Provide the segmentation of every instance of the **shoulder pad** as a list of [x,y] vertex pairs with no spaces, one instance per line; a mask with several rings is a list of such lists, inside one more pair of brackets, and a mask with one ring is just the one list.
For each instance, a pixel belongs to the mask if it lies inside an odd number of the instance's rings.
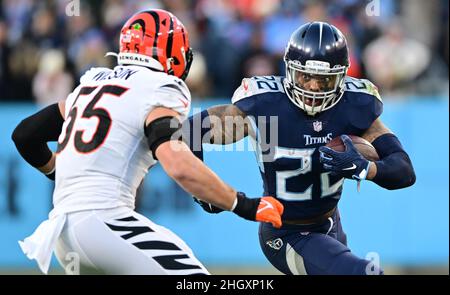
[[271,92],[285,92],[282,81],[282,77],[276,76],[257,76],[250,78],[244,78],[240,86],[236,90],[232,98],[232,102],[233,104],[245,98],[264,93]]
[[345,91],[354,92],[364,93],[375,97],[381,102],[382,102],[382,100],[377,87],[370,81],[366,79],[358,79],[353,77],[347,76],[345,79]]
[[173,92],[177,94],[181,94],[183,97],[189,101],[191,101],[191,95],[189,90],[185,82],[182,80],[174,76],[171,76],[167,75],[167,78],[162,80],[160,85],[157,89],[156,91],[171,92]]
[[383,113],[383,103],[375,85],[368,80],[364,79],[356,79],[348,76],[345,81],[345,90],[344,95],[348,104],[348,117],[352,125],[359,130],[363,131],[370,127],[373,122]]
[[184,81],[173,76],[169,76],[166,74],[161,73],[152,77],[154,81],[147,79],[140,79],[139,84],[135,84],[136,91],[141,94],[138,99],[141,104],[141,109],[142,113],[141,116],[142,124],[144,124],[145,120],[150,112],[155,108],[160,107],[173,110],[180,115],[180,120],[184,121],[188,115],[191,107],[191,95]]
[[86,83],[88,83],[96,77],[97,75],[102,74],[102,75],[108,73],[112,71],[110,68],[102,67],[94,67],[96,68],[91,68],[88,70],[81,76],[80,81],[81,84]]

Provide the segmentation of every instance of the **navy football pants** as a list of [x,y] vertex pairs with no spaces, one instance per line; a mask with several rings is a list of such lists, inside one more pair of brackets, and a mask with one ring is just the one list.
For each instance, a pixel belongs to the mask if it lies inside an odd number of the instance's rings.
[[272,265],[285,274],[299,274],[306,273],[310,275],[352,275],[383,274],[382,270],[378,269],[372,262],[359,258],[353,254],[347,246],[346,236],[342,229],[338,210],[337,209],[333,217],[333,225],[330,221],[318,230],[313,232],[303,232],[296,229],[276,229],[267,223],[261,223],[259,230],[259,238],[261,247],[265,255]]

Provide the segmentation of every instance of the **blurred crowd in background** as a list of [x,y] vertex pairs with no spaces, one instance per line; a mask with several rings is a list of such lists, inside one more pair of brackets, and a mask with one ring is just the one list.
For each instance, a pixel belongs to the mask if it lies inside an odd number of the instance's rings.
[[77,0],[0,0],[0,101],[24,101],[48,104],[64,99],[76,85],[80,76],[91,67],[98,66],[112,67],[117,63],[112,57],[104,57],[107,51],[117,52],[120,29],[126,19],[138,11],[150,8],[161,8],[171,11],[182,21],[189,31],[191,44],[195,53],[194,62],[187,81],[194,99],[217,97],[226,98],[231,96],[243,77],[258,75],[284,75],[283,54],[291,33],[303,23],[315,20],[327,21],[335,25],[346,35],[351,51],[351,67],[348,75],[372,80],[380,89],[383,96],[392,99],[401,99],[406,96],[448,94],[449,34],[449,0],[322,0],[104,0],[80,1],[79,17],[66,15],[67,5],[72,5],[76,12]]

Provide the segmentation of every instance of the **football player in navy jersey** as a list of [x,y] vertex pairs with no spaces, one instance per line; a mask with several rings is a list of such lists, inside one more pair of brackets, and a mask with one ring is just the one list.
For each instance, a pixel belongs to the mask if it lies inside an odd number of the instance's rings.
[[[369,180],[386,189],[399,189],[414,185],[415,174],[409,157],[398,139],[380,120],[383,104],[377,89],[369,80],[357,79],[345,75],[350,65],[346,40],[343,34],[334,26],[323,22],[310,22],[297,29],[291,36],[284,58],[286,69],[286,77],[254,77],[244,79],[232,98],[232,104],[212,107],[190,118],[191,136],[189,140],[190,147],[198,157],[202,159],[201,143],[226,144],[238,141],[248,135],[256,144],[257,157],[264,186],[264,194],[273,196],[283,203],[285,209],[282,218],[283,226],[278,229],[266,223],[261,223],[259,230],[260,245],[266,257],[277,269],[286,274],[353,274],[357,275],[372,274],[383,274],[382,270],[367,260],[355,256],[347,246],[346,236],[341,226],[338,203],[341,196],[344,179],[351,179],[358,182]],[[373,162],[366,159],[358,152],[347,135],[357,135],[371,142],[380,156],[380,160]],[[333,138],[340,136],[346,147],[345,152],[337,152],[324,145]],[[217,213],[221,210],[205,202],[199,201],[203,209],[211,213]],[[261,131],[276,129],[275,137]],[[199,128],[202,136],[196,136]]]

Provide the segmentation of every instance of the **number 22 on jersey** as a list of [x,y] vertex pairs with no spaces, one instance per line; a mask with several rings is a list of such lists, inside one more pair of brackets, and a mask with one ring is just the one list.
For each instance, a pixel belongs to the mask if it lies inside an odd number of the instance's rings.
[[[286,182],[290,179],[295,179],[299,182],[302,182],[302,177],[306,176],[306,174],[312,173],[312,156],[316,148],[304,149],[294,149],[290,148],[276,147],[275,156],[275,160],[285,158],[296,160],[300,162],[300,166],[297,170],[276,171],[276,193],[278,198],[289,201],[305,201],[312,200],[313,190],[313,185],[311,182],[305,190],[293,192],[288,190]],[[332,185],[329,176],[330,172],[325,172],[320,174],[320,191],[321,189],[320,197],[322,198],[334,195],[342,185],[344,181],[343,177],[333,184]]]
[[[103,144],[106,139],[112,124],[112,119],[108,111],[104,108],[96,107],[97,103],[102,99],[111,99],[110,95],[116,98],[124,94],[128,89],[120,86],[112,85],[105,85],[100,88],[83,110],[80,109],[76,104],[78,100],[81,96],[91,96],[100,87],[85,87],[81,88],[71,108],[66,120],[65,138],[58,144],[57,153],[61,153],[66,147],[72,135],[74,136],[74,146],[77,151],[83,154],[91,153],[98,149]],[[75,123],[81,119],[90,119],[92,118],[98,118],[98,123],[96,129],[93,133],[91,140],[87,141],[87,142],[83,140],[84,129],[74,130]]]

